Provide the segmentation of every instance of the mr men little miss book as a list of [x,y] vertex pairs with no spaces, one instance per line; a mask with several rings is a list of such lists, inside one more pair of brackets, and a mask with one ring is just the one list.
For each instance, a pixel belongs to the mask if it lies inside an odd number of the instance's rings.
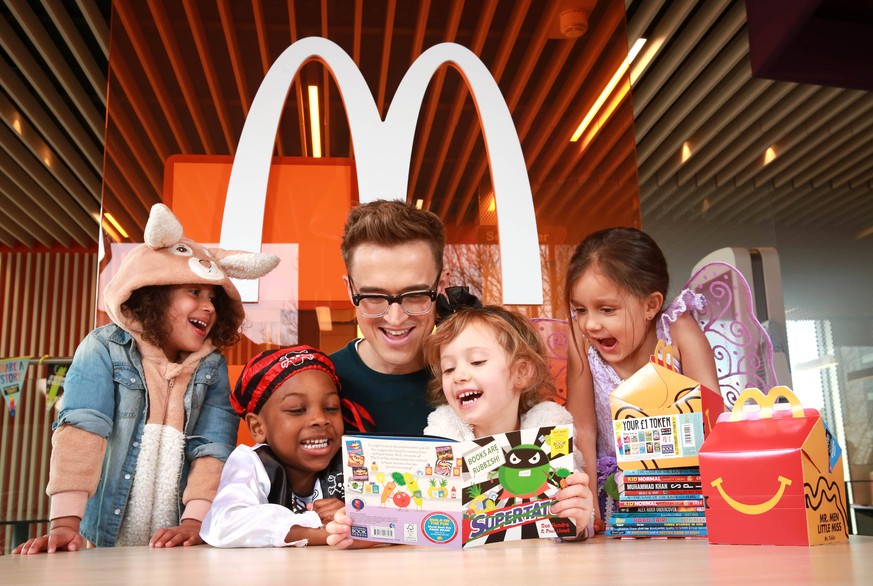
[[352,520],[351,536],[356,539],[389,543],[464,548],[498,542],[531,538],[576,536],[576,527],[572,519],[550,515],[550,508],[573,469],[573,448],[572,425],[563,425],[516,431],[461,442],[440,438],[414,438],[355,435],[342,436],[347,510]]

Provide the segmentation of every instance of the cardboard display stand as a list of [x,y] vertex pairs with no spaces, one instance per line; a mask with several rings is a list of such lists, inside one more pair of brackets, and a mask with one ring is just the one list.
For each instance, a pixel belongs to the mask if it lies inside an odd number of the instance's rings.
[[676,371],[674,367],[671,346],[659,340],[655,353],[649,362],[615,389],[610,396],[616,456],[619,468],[626,471],[632,470],[688,467],[698,465],[698,451],[724,407],[723,399],[719,393]]

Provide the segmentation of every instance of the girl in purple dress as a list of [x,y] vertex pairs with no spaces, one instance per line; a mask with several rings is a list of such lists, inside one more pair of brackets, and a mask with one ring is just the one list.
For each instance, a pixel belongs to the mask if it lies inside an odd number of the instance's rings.
[[591,480],[591,491],[600,496],[599,508],[596,503],[597,528],[602,528],[615,506],[603,489],[608,477],[617,470],[613,440],[609,395],[617,386],[647,363],[659,338],[672,345],[675,365],[686,375],[714,390],[720,389],[712,347],[692,313],[704,310],[705,298],[687,288],[665,309],[663,308],[669,284],[669,276],[664,255],[650,236],[633,228],[613,228],[591,234],[576,249],[569,263],[566,288],[576,349],[570,348],[568,360],[568,408],[576,422],[577,436],[586,465],[586,472]]

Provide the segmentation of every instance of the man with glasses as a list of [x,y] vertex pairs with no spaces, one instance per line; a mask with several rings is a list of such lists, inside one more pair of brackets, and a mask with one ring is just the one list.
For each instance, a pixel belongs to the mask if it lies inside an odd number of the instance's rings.
[[343,409],[347,431],[375,431],[393,434],[421,435],[432,407],[426,401],[426,389],[430,374],[424,363],[423,349],[424,339],[433,331],[437,296],[447,284],[448,273],[443,271],[444,227],[438,216],[403,202],[380,200],[355,207],[350,211],[345,228],[341,248],[347,272],[344,278],[356,311],[358,324],[363,336],[331,355],[342,385]]

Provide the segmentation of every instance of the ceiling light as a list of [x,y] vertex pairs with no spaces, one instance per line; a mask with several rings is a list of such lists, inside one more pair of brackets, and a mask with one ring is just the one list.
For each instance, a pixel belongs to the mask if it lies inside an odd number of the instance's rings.
[[312,156],[319,159],[322,155],[320,129],[320,117],[318,99],[318,87],[315,85],[309,85],[308,90],[312,148]]
[[773,161],[777,156],[777,154],[774,147],[772,146],[767,148],[764,154],[764,165],[767,165]]
[[112,215],[112,214],[108,212],[104,212],[104,216],[109,222],[118,232],[123,238],[129,238],[128,233],[126,232]]
[[643,37],[636,41],[615,73],[573,134],[571,138],[571,142],[577,142],[614,89],[622,79],[630,64],[642,48],[646,41]]
[[109,237],[116,243],[121,243],[121,238],[120,236],[108,221],[104,220],[101,225],[105,233],[109,235]]
[[681,162],[684,163],[690,158],[692,153],[690,145],[688,141],[684,141],[682,145],[681,152]]
[[15,130],[17,134],[21,135],[22,133],[22,126],[20,118],[16,116],[13,121],[12,124],[13,129]]
[[855,235],[855,239],[858,240],[868,237],[872,235],[873,235],[873,226],[872,226],[859,232]]
[[423,208],[424,200],[422,199],[416,199],[415,204],[415,208],[419,210],[420,210]]

